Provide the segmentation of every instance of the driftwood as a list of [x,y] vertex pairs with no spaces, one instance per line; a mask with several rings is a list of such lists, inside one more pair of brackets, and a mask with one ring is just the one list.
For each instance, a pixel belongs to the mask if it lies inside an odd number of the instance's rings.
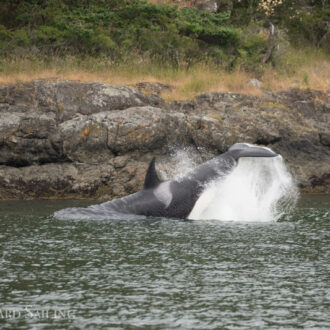
[[268,42],[267,50],[264,56],[261,60],[261,64],[264,65],[269,59],[275,46],[275,28],[273,24],[270,24],[270,31],[269,35]]

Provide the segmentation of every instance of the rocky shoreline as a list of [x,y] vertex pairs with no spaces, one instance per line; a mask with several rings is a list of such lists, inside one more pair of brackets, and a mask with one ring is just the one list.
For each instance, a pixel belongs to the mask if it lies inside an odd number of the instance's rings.
[[157,156],[160,164],[171,162],[173,150],[188,148],[195,151],[201,162],[226,151],[234,142],[246,142],[268,146],[283,156],[303,192],[330,193],[330,107],[329,94],[316,91],[290,90],[273,93],[266,92],[260,97],[230,93],[208,93],[197,96],[194,100],[167,103],[159,96],[160,86],[141,84],[135,87],[115,86],[94,82],[87,83],[52,80],[38,80],[31,82],[0,87],[0,199],[89,198],[104,199],[119,197],[139,190],[143,184],[145,170],[152,156]]

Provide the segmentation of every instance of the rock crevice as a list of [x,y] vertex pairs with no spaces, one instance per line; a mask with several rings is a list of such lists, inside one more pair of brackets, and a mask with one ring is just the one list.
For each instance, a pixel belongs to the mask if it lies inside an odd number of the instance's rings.
[[207,93],[197,96],[194,100],[165,103],[157,93],[147,95],[131,87],[106,85],[101,83],[85,83],[66,81],[37,80],[33,82],[0,87],[0,199],[33,198],[113,198],[137,191],[143,184],[144,174],[148,161],[155,155],[164,162],[170,161],[172,150],[189,147],[195,148],[204,160],[226,151],[235,142],[246,142],[267,145],[283,156],[303,189],[314,192],[330,192],[330,104],[328,94],[316,91],[290,90],[276,93],[266,92],[260,97],[228,93]]

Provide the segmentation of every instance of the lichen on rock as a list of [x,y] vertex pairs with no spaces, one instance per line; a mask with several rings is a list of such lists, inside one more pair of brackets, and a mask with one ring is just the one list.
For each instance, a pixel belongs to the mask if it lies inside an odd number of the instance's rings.
[[100,83],[86,83],[52,80],[39,80],[33,82],[0,87],[0,199],[65,198],[115,198],[138,190],[143,186],[144,174],[149,160],[156,155],[163,164],[170,161],[173,149],[191,148],[205,160],[226,151],[234,142],[244,142],[266,145],[282,155],[295,175],[301,188],[311,192],[330,192],[330,111],[328,95],[315,91],[290,90],[276,93],[266,92],[260,97],[229,93],[207,93],[200,95],[193,100],[165,103],[157,93],[146,95],[132,87],[107,85]]

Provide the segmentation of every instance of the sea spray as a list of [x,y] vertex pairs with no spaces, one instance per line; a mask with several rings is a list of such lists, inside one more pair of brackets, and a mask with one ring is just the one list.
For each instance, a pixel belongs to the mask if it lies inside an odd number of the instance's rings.
[[195,148],[188,147],[180,149],[173,149],[170,154],[170,157],[166,158],[166,161],[157,162],[157,170],[163,180],[170,180],[174,178],[180,178],[185,176],[188,172],[192,170],[204,161],[201,156],[198,152],[197,153]]
[[214,181],[208,184],[189,216],[189,219],[200,220],[209,219],[213,219],[235,221],[276,221],[285,213],[289,212],[295,205],[298,198],[298,191],[294,179],[287,169],[281,156],[273,158],[241,158],[237,166],[231,173],[224,177]]
[[[286,168],[281,156],[273,158],[241,158],[237,166],[229,173],[224,176],[219,173],[220,177],[214,180],[207,185],[188,218],[199,220],[212,219],[238,221],[276,221],[285,213],[295,206],[298,194],[294,180]],[[174,177],[178,181],[203,161],[195,149],[174,150],[169,160],[157,163],[157,169],[161,174],[163,180],[169,180]],[[54,217],[58,219],[87,219],[99,220],[144,219],[145,217],[127,213],[123,214],[113,210],[105,204],[91,205],[87,208],[70,208],[55,212]]]

